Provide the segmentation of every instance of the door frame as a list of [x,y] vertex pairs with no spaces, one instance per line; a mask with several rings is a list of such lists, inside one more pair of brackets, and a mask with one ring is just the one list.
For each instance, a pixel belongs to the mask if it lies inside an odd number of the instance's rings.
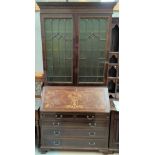
[[77,70],[78,70],[77,72],[79,73],[79,63],[80,47],[80,39],[79,41],[80,35],[80,20],[81,16],[83,18],[104,18],[108,19],[106,38],[105,56],[105,62],[103,68],[104,68],[104,72],[103,83],[98,82],[94,83],[96,82],[91,82],[79,83],[78,79],[78,75],[80,74],[77,75],[77,81],[76,85],[81,86],[106,86],[107,82],[107,76],[108,60],[108,54],[110,50],[111,29],[111,22],[112,18],[109,14],[101,13],[100,14],[96,13],[79,13],[77,14],[78,26],[78,41],[77,40],[78,44],[78,51],[77,56],[78,54],[77,62],[78,60],[77,65]]
[[[44,77],[44,84],[47,85],[57,85],[60,86],[58,85],[62,86],[60,85],[68,86],[66,85],[70,86],[74,85],[74,72],[73,65],[75,57],[74,54],[75,53],[74,50],[75,33],[74,26],[74,22],[73,15],[71,14],[41,14],[40,18],[41,20],[41,31],[42,41],[42,45],[43,61]],[[47,71],[48,65],[46,59],[47,59],[46,46],[45,31],[45,27],[44,22],[45,24],[45,19],[53,19],[51,18],[56,19],[60,18],[72,19],[73,21],[73,40],[72,55],[72,67],[71,65],[72,73],[72,81],[70,82],[51,82],[47,81]]]

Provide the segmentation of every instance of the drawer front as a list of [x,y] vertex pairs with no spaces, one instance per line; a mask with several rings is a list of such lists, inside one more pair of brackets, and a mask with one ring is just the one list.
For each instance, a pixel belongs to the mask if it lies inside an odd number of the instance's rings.
[[41,135],[43,135],[43,137],[59,138],[62,137],[66,138],[79,137],[94,138],[101,138],[107,140],[108,140],[108,128],[106,127],[102,127],[104,128],[96,129],[84,129],[62,128],[41,128]]
[[75,121],[71,122],[67,121],[54,121],[44,120],[40,120],[40,123],[42,127],[46,126],[55,128],[58,127],[65,127],[69,128],[72,127],[70,128],[75,127],[73,128],[78,127],[78,128],[80,127],[81,129],[84,128],[90,129],[91,128],[106,127],[109,127],[109,120],[97,121],[89,121],[89,120],[81,122],[79,121]]
[[76,121],[80,120],[79,121],[87,120],[91,121],[89,120],[105,120],[110,118],[110,114],[108,113],[99,114],[89,113],[44,113],[42,112],[40,117],[41,119],[58,120],[62,120],[66,121],[64,120],[71,121],[76,120]]
[[53,139],[47,138],[45,138],[41,140],[41,146],[43,146],[51,148],[61,148],[61,149],[66,147],[67,148],[91,148],[95,149],[96,147],[96,149],[101,148],[107,148],[108,146],[108,141],[103,139],[65,139],[51,138]]

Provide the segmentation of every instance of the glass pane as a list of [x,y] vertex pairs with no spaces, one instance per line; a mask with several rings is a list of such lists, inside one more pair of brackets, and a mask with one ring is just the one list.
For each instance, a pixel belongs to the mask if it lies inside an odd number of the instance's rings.
[[106,41],[107,23],[107,19],[101,18],[81,18],[80,21],[80,48],[79,67],[79,82],[82,83],[82,82],[103,83],[104,73],[104,64],[106,57],[105,53],[106,51]]
[[53,18],[55,19],[46,19],[45,22],[45,34],[46,44],[47,64],[47,80],[51,82],[71,82],[72,80],[72,57],[73,47],[72,49],[73,43],[73,39],[72,41],[73,35],[73,26],[72,19],[59,19]]

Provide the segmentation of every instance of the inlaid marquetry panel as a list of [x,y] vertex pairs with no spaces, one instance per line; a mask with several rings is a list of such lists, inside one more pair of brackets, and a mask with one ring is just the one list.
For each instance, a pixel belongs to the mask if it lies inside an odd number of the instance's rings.
[[44,111],[63,111],[68,112],[66,111],[72,112],[70,111],[89,112],[109,112],[110,108],[109,106],[108,89],[104,87],[72,87],[70,86],[66,87],[56,86],[58,87],[51,86],[53,87],[47,86],[43,88],[42,99],[43,104],[41,110]]

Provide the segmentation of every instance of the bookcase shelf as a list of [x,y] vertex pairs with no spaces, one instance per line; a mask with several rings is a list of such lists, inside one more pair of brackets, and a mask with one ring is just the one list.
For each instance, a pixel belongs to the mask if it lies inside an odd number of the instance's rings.
[[108,59],[107,76],[107,84],[109,92],[109,96],[110,100],[119,100],[119,18],[112,18],[112,22],[111,35],[111,50],[108,54]]

